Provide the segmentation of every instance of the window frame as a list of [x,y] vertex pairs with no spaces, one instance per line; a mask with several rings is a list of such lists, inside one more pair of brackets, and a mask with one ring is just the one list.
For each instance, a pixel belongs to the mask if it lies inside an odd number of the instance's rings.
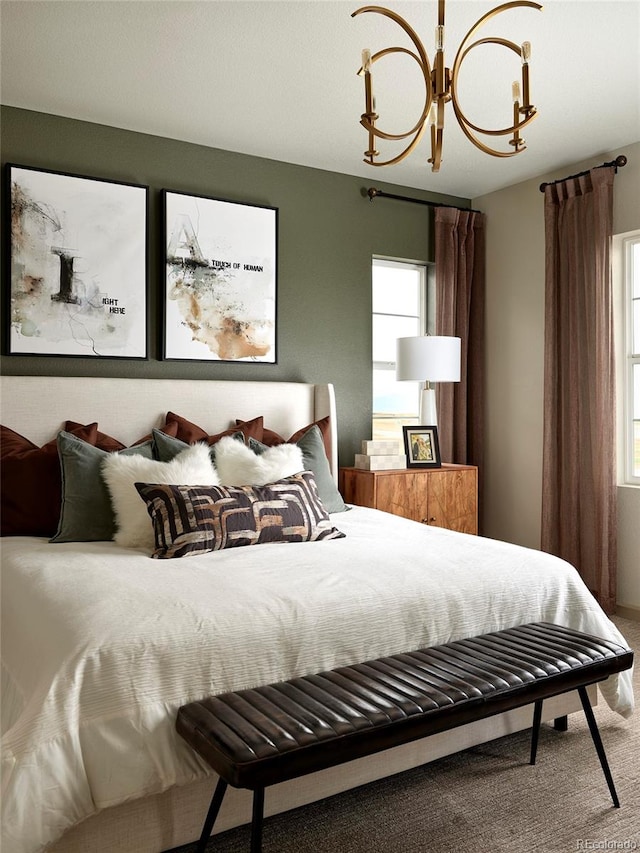
[[[373,330],[375,316],[415,316],[411,315],[390,314],[386,312],[374,311],[373,306],[373,279],[375,266],[380,266],[388,268],[408,268],[418,272],[420,279],[419,315],[418,316],[419,334],[433,334],[435,325],[435,265],[431,262],[389,257],[378,255],[373,255],[371,264],[372,280],[372,300],[371,321]],[[375,427],[376,422],[384,420],[397,421],[401,418],[403,423],[407,423],[407,413],[376,413],[373,398],[373,383],[372,385],[372,436],[376,434]],[[396,361],[376,361],[373,357],[374,344],[372,330],[372,384],[374,371],[379,370],[395,371]],[[419,397],[416,387],[415,422],[419,421]],[[401,433],[398,440],[402,440]]]

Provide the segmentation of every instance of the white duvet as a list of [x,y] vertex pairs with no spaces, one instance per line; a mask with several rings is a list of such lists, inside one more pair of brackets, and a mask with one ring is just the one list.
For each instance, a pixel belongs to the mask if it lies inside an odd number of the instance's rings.
[[[44,539],[3,539],[2,629],[3,685],[3,851],[34,853],[60,837],[66,829],[100,809],[193,780],[206,772],[203,765],[173,731],[178,706],[212,693],[246,687],[532,621],[547,620],[625,643],[622,637],[591,596],[575,570],[561,560],[533,550],[426,526],[370,509],[358,508],[331,517],[347,538],[321,542],[254,546],[178,560],[153,560],[144,553],[109,543],[48,544]],[[629,670],[603,683],[602,692],[609,706],[627,717],[634,708]]]

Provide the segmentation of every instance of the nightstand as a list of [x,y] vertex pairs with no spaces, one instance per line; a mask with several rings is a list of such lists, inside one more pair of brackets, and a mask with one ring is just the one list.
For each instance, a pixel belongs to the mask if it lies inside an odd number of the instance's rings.
[[477,467],[468,465],[444,464],[439,468],[415,468],[373,471],[351,467],[341,468],[339,472],[340,490],[346,502],[378,509],[428,524],[467,533],[477,534],[478,528],[477,497]]

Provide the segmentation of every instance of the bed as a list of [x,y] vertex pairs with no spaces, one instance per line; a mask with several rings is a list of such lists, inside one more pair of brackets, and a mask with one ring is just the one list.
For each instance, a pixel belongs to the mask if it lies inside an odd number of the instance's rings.
[[[14,853],[102,851],[112,853],[158,853],[196,839],[214,783],[211,773],[178,737],[174,727],[178,706],[209,694],[242,688],[533,621],[550,621],[623,642],[571,565],[535,550],[423,525],[368,508],[356,507],[329,512],[329,528],[340,535],[304,542],[281,542],[192,554],[186,559],[152,559],[147,547],[129,547],[114,541],[49,541],[48,537],[15,535],[2,538],[3,848]],[[169,410],[215,434],[263,418],[262,426],[285,438],[322,421],[325,461],[334,484],[337,478],[337,423],[333,386],[295,383],[28,377],[8,376],[1,379],[2,424],[41,447],[65,425],[98,423],[99,430],[127,447],[166,423]],[[531,725],[530,712],[525,709],[274,788],[267,793],[266,814],[276,813]],[[633,712],[630,670],[601,685],[604,700],[624,717]],[[234,790],[226,798],[216,831],[250,821],[250,794]],[[578,710],[571,696],[545,704],[546,720]]]

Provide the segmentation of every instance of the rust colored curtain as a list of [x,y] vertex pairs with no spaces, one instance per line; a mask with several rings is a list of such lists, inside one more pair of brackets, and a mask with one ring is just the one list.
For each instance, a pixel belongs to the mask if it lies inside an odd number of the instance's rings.
[[436,334],[461,337],[461,381],[457,383],[440,383],[436,385],[440,448],[443,461],[477,465],[481,477],[483,460],[484,394],[484,315],[485,293],[485,215],[475,212],[443,207],[435,210],[436,314]]
[[605,611],[612,614],[616,601],[616,559],[615,394],[613,319],[610,255],[613,221],[613,167],[592,169],[588,174],[545,187],[545,343],[544,398],[545,420],[543,451],[542,549],[573,563]]

